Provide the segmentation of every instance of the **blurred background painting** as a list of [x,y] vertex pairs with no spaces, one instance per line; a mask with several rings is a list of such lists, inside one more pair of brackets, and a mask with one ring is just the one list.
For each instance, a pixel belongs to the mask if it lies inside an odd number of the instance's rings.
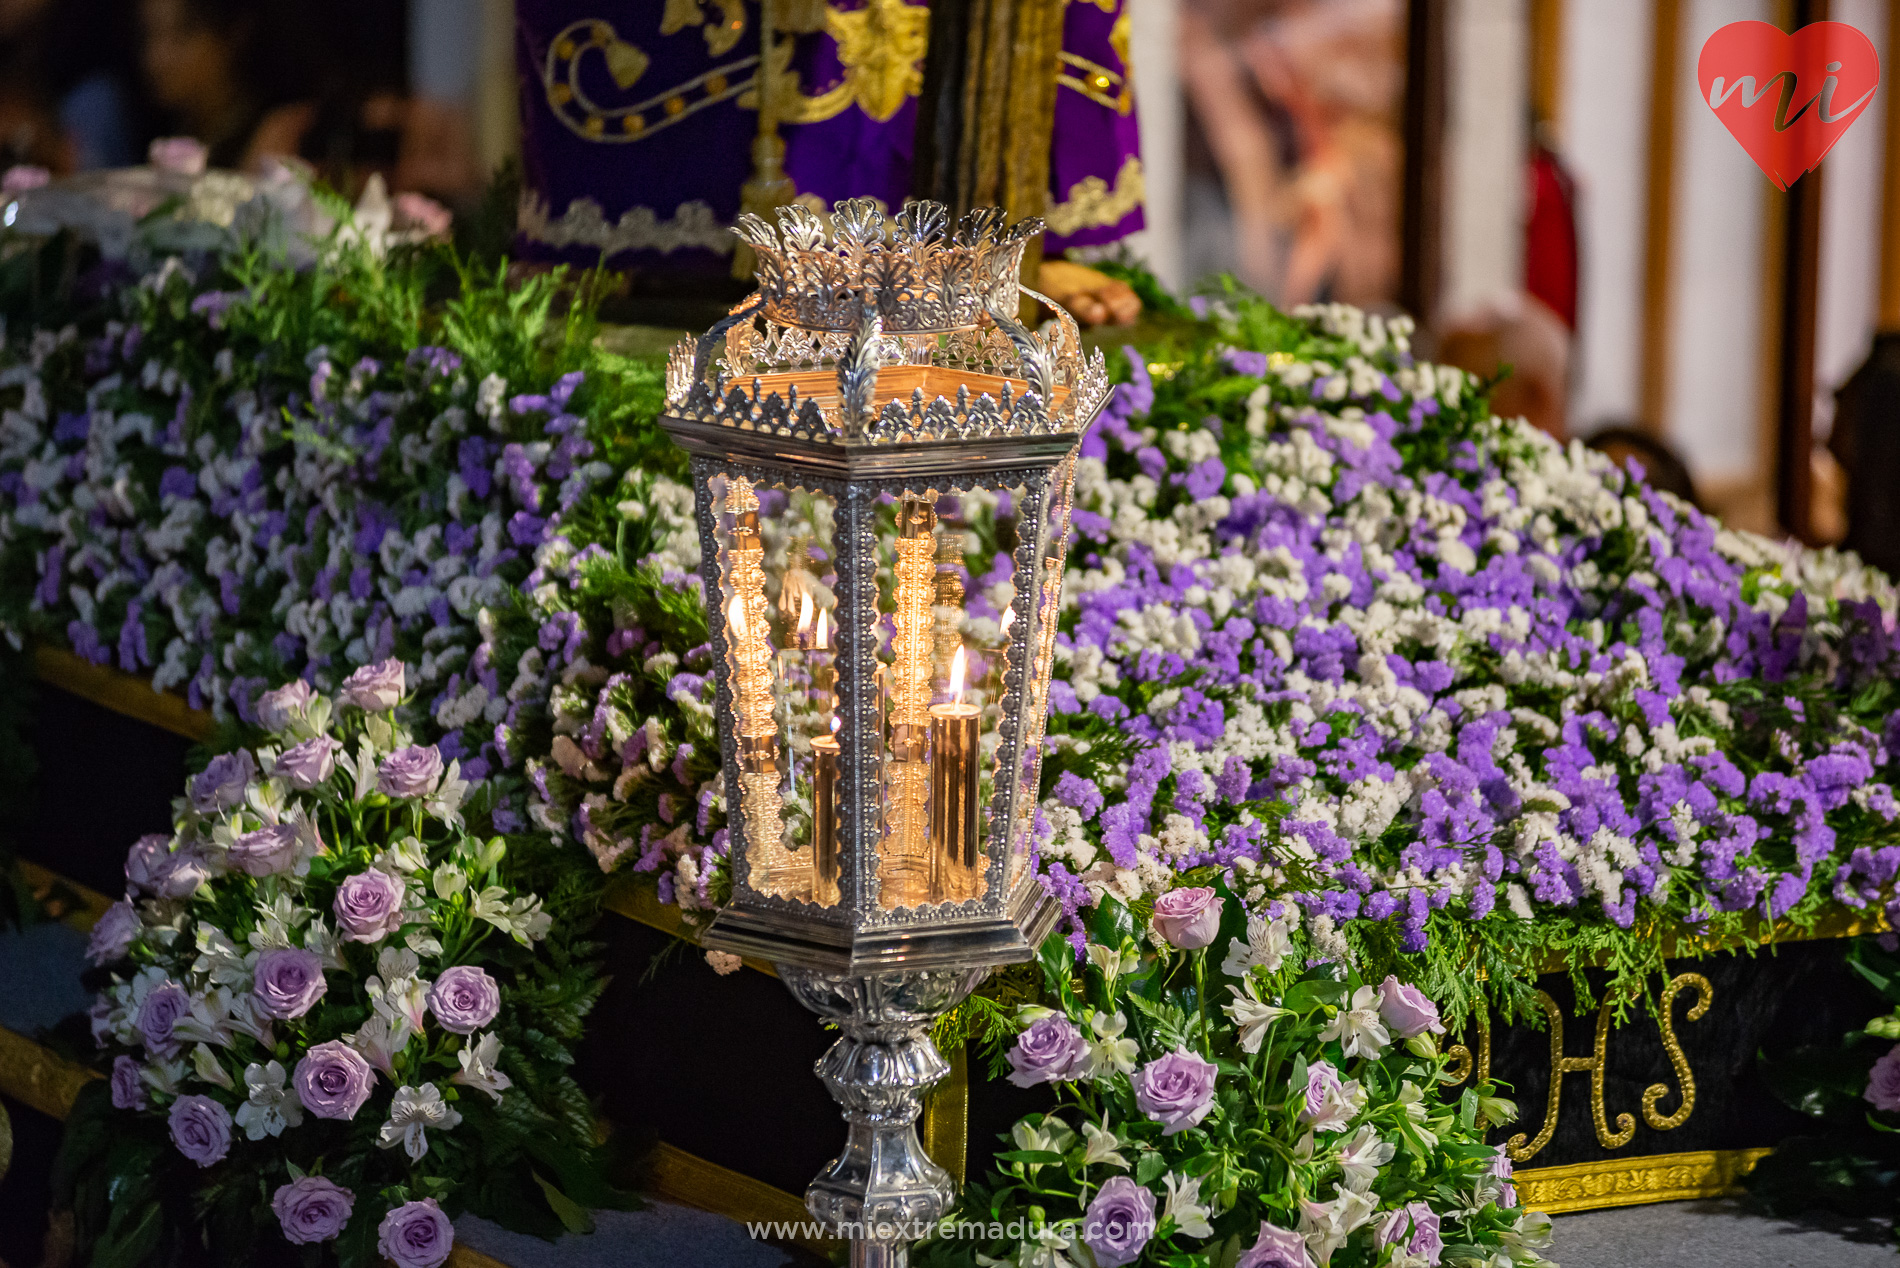
[[[543,262],[611,263],[661,321],[668,284],[714,303],[746,288],[726,227],[742,208],[869,194],[889,206],[915,194],[998,203],[1048,218],[1042,287],[1089,325],[1142,321],[1139,275],[1182,297],[1225,275],[1285,306],[1338,301],[1418,317],[1422,351],[1481,374],[1511,373],[1494,394],[1498,409],[1638,462],[1738,525],[1855,545],[1889,566],[1900,561],[1900,386],[1900,272],[1900,130],[1886,85],[1818,171],[1784,194],[1771,185],[1697,94],[1696,56],[1711,32],[1741,18],[1794,27],[1824,17],[1854,25],[1887,57],[1900,30],[1893,0],[834,0],[0,0],[0,166],[62,176],[149,163],[261,173],[280,163],[316,174],[353,199],[386,189],[414,224],[466,224],[501,197],[519,255]],[[179,136],[197,139],[199,153],[151,147]]]

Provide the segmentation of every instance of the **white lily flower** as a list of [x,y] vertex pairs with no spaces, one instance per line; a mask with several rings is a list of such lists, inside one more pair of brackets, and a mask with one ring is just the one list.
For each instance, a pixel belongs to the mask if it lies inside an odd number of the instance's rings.
[[513,1085],[510,1078],[496,1068],[501,1046],[498,1036],[490,1032],[465,1045],[457,1054],[461,1070],[451,1077],[451,1082],[467,1086],[486,1093],[498,1104],[501,1099],[501,1093]]
[[1360,1127],[1341,1144],[1339,1161],[1344,1175],[1343,1183],[1347,1189],[1362,1191],[1371,1185],[1383,1167],[1391,1161],[1396,1154],[1396,1146],[1381,1139],[1375,1129],[1369,1124]]
[[1209,1220],[1210,1208],[1200,1202],[1201,1179],[1170,1172],[1163,1177],[1167,1195],[1162,1216],[1163,1220],[1173,1217],[1178,1233],[1195,1238],[1210,1238],[1215,1233]]
[[1227,956],[1222,965],[1222,972],[1228,976],[1243,978],[1248,976],[1251,969],[1258,967],[1270,973],[1278,970],[1291,950],[1291,929],[1285,920],[1269,920],[1263,916],[1253,916],[1248,920],[1246,941],[1236,938],[1230,942]]
[[462,1116],[442,1099],[440,1091],[431,1082],[418,1087],[400,1086],[392,1100],[390,1116],[379,1132],[378,1143],[381,1148],[391,1148],[400,1144],[412,1161],[420,1160],[428,1151],[426,1128],[448,1130],[459,1124]]
[[1091,1012],[1087,1021],[1096,1038],[1090,1042],[1092,1078],[1100,1079],[1109,1077],[1116,1073],[1132,1075],[1139,1061],[1139,1044],[1132,1038],[1126,1036],[1128,1020],[1120,1010],[1113,1013]]
[[223,1088],[228,1091],[234,1089],[234,1081],[218,1060],[215,1054],[207,1044],[200,1042],[194,1048],[191,1055],[194,1074],[201,1080]]
[[1333,1252],[1343,1245],[1355,1230],[1370,1220],[1376,1207],[1376,1199],[1364,1193],[1348,1190],[1338,1193],[1331,1202],[1301,1201],[1301,1216],[1296,1230],[1306,1241],[1315,1261],[1324,1268]]
[[1380,997],[1376,987],[1362,986],[1319,1034],[1322,1040],[1339,1040],[1347,1057],[1375,1057],[1391,1040],[1380,1016]]
[[1259,999],[1253,979],[1249,976],[1240,987],[1229,987],[1235,998],[1234,1003],[1223,1006],[1223,1010],[1239,1028],[1242,1048],[1249,1054],[1259,1053],[1267,1029],[1278,1017],[1289,1015],[1291,1010],[1268,1004]]
[[288,1127],[300,1126],[304,1112],[299,1101],[286,1087],[286,1071],[277,1060],[261,1065],[251,1062],[243,1073],[249,1097],[235,1113],[235,1124],[245,1130],[248,1139],[255,1141],[266,1135],[278,1136]]
[[1118,1150],[1121,1142],[1111,1129],[1098,1126],[1091,1122],[1085,1122],[1082,1129],[1086,1142],[1082,1162],[1084,1166],[1099,1164],[1111,1165],[1123,1169],[1129,1168],[1131,1164]]

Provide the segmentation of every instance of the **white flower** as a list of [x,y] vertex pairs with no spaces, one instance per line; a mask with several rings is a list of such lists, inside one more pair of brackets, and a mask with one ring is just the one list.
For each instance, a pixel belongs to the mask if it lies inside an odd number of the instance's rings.
[[1324,1268],[1333,1252],[1345,1243],[1351,1233],[1370,1219],[1376,1206],[1376,1199],[1364,1193],[1347,1190],[1339,1193],[1331,1202],[1301,1201],[1301,1214],[1296,1231],[1305,1239],[1315,1260]]
[[1085,945],[1085,953],[1089,961],[1099,969],[1107,980],[1109,992],[1113,994],[1115,982],[1121,974],[1131,971],[1139,964],[1139,952],[1131,946],[1121,953],[1101,944],[1090,943]]
[[355,1032],[342,1037],[349,1044],[373,1066],[394,1082],[396,1078],[392,1059],[402,1051],[415,1031],[408,1018],[399,1016],[393,1020],[380,1014],[374,1014]]
[[510,1078],[495,1068],[501,1047],[499,1038],[491,1032],[464,1046],[457,1055],[461,1068],[459,1072],[451,1076],[451,1082],[470,1087],[488,1094],[499,1104],[502,1092],[512,1086]]
[[1367,1103],[1367,1095],[1360,1081],[1352,1080],[1326,1091],[1318,1112],[1306,1120],[1315,1131],[1344,1132]]
[[254,905],[260,921],[246,940],[253,951],[291,948],[295,945],[291,934],[309,921],[314,913],[311,909],[295,903],[287,893],[278,892],[267,901],[260,901]]
[[1249,1054],[1259,1053],[1267,1028],[1276,1018],[1291,1013],[1288,1009],[1268,1004],[1259,999],[1253,979],[1249,976],[1242,987],[1229,987],[1235,998],[1235,1003],[1223,1006],[1223,1011],[1239,1026],[1242,1049]]
[[301,1125],[304,1110],[297,1099],[286,1088],[286,1071],[276,1059],[262,1065],[253,1062],[246,1067],[244,1076],[249,1098],[236,1110],[235,1123],[245,1130],[248,1139],[255,1141],[266,1135],[278,1136],[287,1128]]
[[195,928],[195,940],[200,954],[191,968],[194,973],[205,976],[212,985],[235,989],[248,989],[257,952],[243,953],[229,937],[217,928],[201,922]]
[[1291,930],[1285,920],[1269,920],[1262,916],[1253,916],[1248,921],[1246,943],[1237,938],[1230,942],[1228,954],[1221,967],[1224,974],[1238,978],[1246,977],[1252,968],[1258,967],[1270,973],[1278,971],[1291,948]]
[[1213,1236],[1214,1231],[1208,1218],[1211,1210],[1200,1202],[1201,1179],[1170,1172],[1163,1178],[1167,1193],[1162,1219],[1173,1218],[1177,1232],[1193,1238],[1208,1238]]
[[1380,1017],[1380,997],[1376,987],[1362,986],[1319,1034],[1322,1040],[1339,1040],[1347,1057],[1376,1057],[1380,1050],[1391,1041]]
[[1089,1026],[1096,1038],[1090,1041],[1091,1058],[1090,1077],[1101,1080],[1117,1073],[1132,1075],[1138,1063],[1139,1046],[1136,1040],[1125,1035],[1128,1023],[1125,1015],[1119,1010],[1111,1014],[1093,1010],[1089,1017]]
[[1376,1178],[1380,1169],[1392,1160],[1396,1153],[1396,1146],[1381,1139],[1371,1125],[1363,1125],[1341,1144],[1340,1163],[1344,1176],[1343,1184],[1349,1189],[1362,1191],[1371,1185]]
[[[1065,1152],[1073,1145],[1075,1138],[1073,1131],[1060,1119],[1051,1114],[1045,1116],[1040,1125],[1033,1125],[1025,1119],[1016,1123],[1012,1129],[1012,1137],[1017,1149],[1025,1151],[1046,1151],[1060,1154]],[[1033,1177],[1044,1163],[1023,1163],[1027,1174]]]
[[379,1147],[390,1148],[400,1144],[412,1161],[419,1160],[428,1152],[426,1129],[432,1127],[447,1130],[459,1124],[462,1116],[443,1101],[439,1090],[431,1082],[419,1088],[404,1086],[398,1089],[392,1101],[390,1117],[380,1130],[378,1141]]
[[223,1067],[209,1046],[201,1042],[194,1047],[192,1054],[192,1061],[194,1072],[199,1079],[228,1090],[234,1090],[234,1083],[229,1074]]
[[489,886],[477,895],[472,905],[473,915],[495,925],[524,945],[544,938],[551,925],[551,916],[541,910],[541,898],[525,897],[509,900],[508,892],[501,886]]
[[1085,1122],[1082,1129],[1086,1144],[1082,1160],[1082,1166],[1103,1164],[1125,1169],[1131,1164],[1118,1150],[1121,1142],[1110,1129],[1098,1126],[1091,1122]]

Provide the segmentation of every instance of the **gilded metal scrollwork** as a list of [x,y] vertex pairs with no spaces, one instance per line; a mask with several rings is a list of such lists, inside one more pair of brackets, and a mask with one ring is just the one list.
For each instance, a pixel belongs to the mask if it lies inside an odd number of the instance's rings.
[[1706,1014],[1712,1002],[1712,985],[1706,977],[1698,973],[1684,973],[1671,980],[1662,993],[1658,1018],[1664,1046],[1681,1090],[1681,1104],[1674,1112],[1666,1116],[1657,1112],[1656,1105],[1669,1091],[1665,1084],[1653,1084],[1644,1091],[1641,1104],[1644,1121],[1654,1130],[1671,1130],[1685,1123],[1694,1108],[1696,1089],[1689,1063],[1674,1030],[1673,1003],[1683,990],[1694,986],[1699,997],[1685,1015],[1687,1020],[1696,1021]]

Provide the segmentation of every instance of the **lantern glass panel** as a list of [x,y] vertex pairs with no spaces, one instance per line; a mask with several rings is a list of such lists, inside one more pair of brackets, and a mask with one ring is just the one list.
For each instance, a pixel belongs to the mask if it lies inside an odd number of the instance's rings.
[[[881,821],[876,868],[880,906],[887,910],[982,899],[988,894],[992,799],[997,788],[1001,717],[1014,603],[1015,508],[1021,506],[1024,490],[955,490],[925,486],[881,499],[878,511],[877,630]],[[974,575],[967,564],[992,559]]]
[[829,495],[798,486],[754,485],[741,478],[715,474],[710,483],[719,553],[720,601],[726,628],[727,657],[739,785],[727,813],[743,823],[750,885],[760,893],[833,907],[840,901],[837,800],[841,785],[840,741],[837,735],[835,558],[832,547],[835,502]]

